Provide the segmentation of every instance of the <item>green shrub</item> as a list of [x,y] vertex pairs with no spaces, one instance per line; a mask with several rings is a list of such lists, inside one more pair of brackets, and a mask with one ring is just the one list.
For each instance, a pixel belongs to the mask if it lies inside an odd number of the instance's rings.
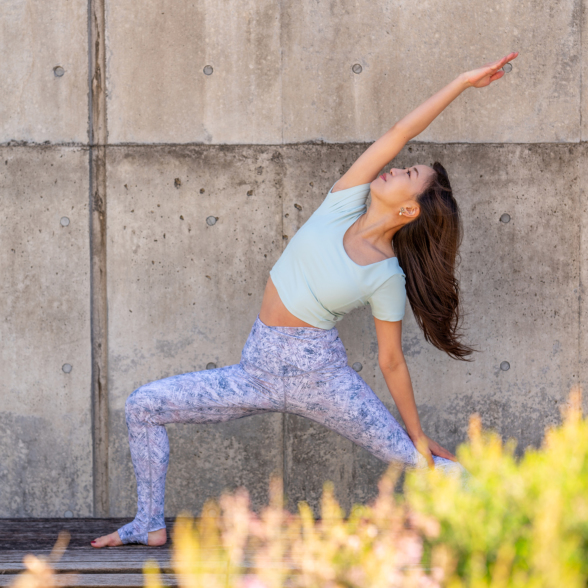
[[503,444],[497,434],[482,432],[479,418],[473,417],[470,422],[470,442],[458,449],[458,459],[471,474],[465,488],[456,480],[442,476],[436,471],[429,471],[424,475],[409,474],[406,483],[406,498],[410,506],[418,512],[434,517],[440,524],[440,533],[435,539],[425,539],[429,552],[442,551],[452,564],[446,583],[449,587],[535,588],[573,588],[586,586],[588,578],[588,422],[581,418],[579,391],[570,396],[563,424],[547,431],[541,449],[528,449],[519,461],[514,456],[515,442]]
[[[251,511],[245,490],[221,497],[220,503],[208,502],[199,521],[180,516],[174,529],[173,565],[180,588],[410,588],[578,588],[588,586],[588,421],[581,417],[579,391],[572,394],[561,426],[547,430],[542,448],[527,450],[521,459],[514,457],[515,442],[503,443],[497,434],[482,431],[479,417],[470,419],[469,442],[458,449],[458,459],[471,474],[466,485],[433,469],[408,473],[403,497],[393,494],[398,472],[392,466],[379,483],[379,495],[372,505],[355,506],[347,519],[334,498],[332,484],[326,484],[322,500],[321,520],[315,520],[308,505],[301,503],[297,516],[284,510],[282,502],[282,488],[278,480],[272,480],[270,505],[258,516]],[[159,588],[158,574],[152,566],[146,580],[147,588]]]

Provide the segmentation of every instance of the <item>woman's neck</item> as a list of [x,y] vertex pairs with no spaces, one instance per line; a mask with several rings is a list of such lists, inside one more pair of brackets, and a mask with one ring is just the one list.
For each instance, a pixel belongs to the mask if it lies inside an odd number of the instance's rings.
[[375,248],[385,250],[391,242],[395,234],[404,224],[402,217],[398,215],[394,215],[389,209],[385,210],[377,203],[372,201],[366,212],[354,224],[354,235],[368,242]]

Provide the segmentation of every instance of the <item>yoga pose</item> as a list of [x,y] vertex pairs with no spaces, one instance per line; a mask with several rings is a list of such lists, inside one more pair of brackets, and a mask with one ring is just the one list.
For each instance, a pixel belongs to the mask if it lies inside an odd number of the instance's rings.
[[[421,427],[411,383],[401,344],[401,328],[407,296],[425,339],[455,359],[466,359],[473,350],[462,341],[459,329],[459,288],[454,274],[461,229],[458,205],[452,194],[448,175],[440,162],[377,173],[402,150],[407,141],[419,135],[464,89],[485,87],[505,74],[499,69],[519,55],[513,52],[500,60],[461,75],[413,111],[368,148],[330,190],[322,204],[296,234],[270,272],[260,312],[243,349],[240,364],[173,376],[141,386],[130,395],[125,406],[132,461],[137,481],[138,509],[136,518],[117,531],[92,541],[94,547],[115,546],[128,543],[163,545],[167,538],[164,519],[164,492],[169,453],[166,423],[216,423],[272,411],[288,412],[314,420],[352,440],[382,460],[416,468],[433,466],[458,476],[463,470],[451,453],[426,436]],[[369,303],[374,318],[378,344],[378,361],[388,388],[404,421],[406,432],[361,377],[347,365],[347,356],[335,325],[348,311]],[[366,209],[366,198],[371,193],[371,205]]]

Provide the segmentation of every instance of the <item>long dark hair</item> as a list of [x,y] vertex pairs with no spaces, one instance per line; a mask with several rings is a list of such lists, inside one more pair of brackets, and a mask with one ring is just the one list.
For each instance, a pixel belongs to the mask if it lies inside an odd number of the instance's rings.
[[393,247],[406,276],[407,295],[417,323],[422,330],[426,340],[453,358],[467,361],[474,349],[461,342],[459,284],[455,274],[458,252],[463,235],[459,207],[454,197],[447,172],[438,161],[432,165],[435,173],[425,190],[416,199],[420,208],[419,216],[398,230],[393,237]]

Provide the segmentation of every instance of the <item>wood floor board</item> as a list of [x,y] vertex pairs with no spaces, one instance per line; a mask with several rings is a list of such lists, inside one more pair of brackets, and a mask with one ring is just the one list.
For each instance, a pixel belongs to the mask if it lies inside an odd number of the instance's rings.
[[[0,519],[0,588],[11,585],[19,573],[25,570],[23,559],[29,553],[48,560],[60,531],[65,530],[70,534],[70,542],[59,560],[52,565],[56,573],[57,587],[103,588],[138,588],[144,586],[143,567],[146,560],[152,559],[157,562],[162,573],[163,585],[172,588],[177,585],[170,561],[172,556],[171,543],[160,547],[150,547],[142,545],[128,545],[116,548],[94,549],[90,544],[91,539],[113,531],[129,520],[121,519]],[[268,564],[267,568],[290,570],[296,570],[291,561],[284,559]],[[217,550],[213,546],[204,550],[203,559],[210,563],[217,561],[221,563]],[[253,552],[245,551],[245,571],[253,568]],[[169,529],[173,528],[173,520],[169,519],[166,523]],[[71,584],[72,573],[78,578]]]
[[[56,582],[57,586],[70,587],[97,588],[107,587],[112,588],[138,588],[143,586],[143,578],[142,574],[106,574],[77,574],[75,578],[70,578],[66,576],[56,576]],[[178,585],[173,575],[162,575],[162,581],[164,585],[171,587]],[[0,576],[0,587],[11,585],[16,577],[13,575]]]

